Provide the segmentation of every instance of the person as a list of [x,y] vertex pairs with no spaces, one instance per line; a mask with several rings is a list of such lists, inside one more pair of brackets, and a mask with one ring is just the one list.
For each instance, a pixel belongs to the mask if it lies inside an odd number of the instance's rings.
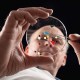
[[77,56],[79,64],[80,66],[80,35],[78,34],[70,34],[69,36],[70,40],[68,41],[69,43],[73,48]]
[[37,30],[30,35],[32,36],[30,36],[28,45],[25,50],[25,54],[31,56],[44,56],[49,57],[54,61],[51,63],[40,65],[36,65],[38,66],[34,67],[21,71],[14,75],[6,77],[2,80],[6,79],[7,80],[59,80],[56,76],[58,72],[58,70],[62,67],[60,66],[65,66],[67,57],[67,53],[68,45],[67,40],[66,40],[64,35],[62,31],[57,27],[56,26],[50,27],[53,25],[46,25],[42,27]]
[[50,57],[40,56],[42,57],[38,56],[40,57],[36,56],[35,57],[33,56],[34,57],[26,55],[25,56],[24,51],[22,45],[22,40],[25,33],[28,29],[30,25],[36,24],[38,18],[40,18],[44,19],[50,16],[53,12],[53,10],[52,9],[48,9],[43,7],[28,7],[26,8],[20,8],[16,10],[11,11],[8,16],[2,29],[0,33],[0,77],[2,77],[12,75],[22,70],[29,68],[33,66],[35,66],[39,64],[43,64],[52,63],[52,59]]

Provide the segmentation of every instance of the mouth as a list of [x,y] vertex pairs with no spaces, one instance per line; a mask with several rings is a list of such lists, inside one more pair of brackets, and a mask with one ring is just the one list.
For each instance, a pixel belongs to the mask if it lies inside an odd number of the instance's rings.
[[55,56],[54,58],[55,54],[53,56],[51,52],[47,51],[37,51],[37,55],[40,56],[50,57],[54,63],[55,59]]

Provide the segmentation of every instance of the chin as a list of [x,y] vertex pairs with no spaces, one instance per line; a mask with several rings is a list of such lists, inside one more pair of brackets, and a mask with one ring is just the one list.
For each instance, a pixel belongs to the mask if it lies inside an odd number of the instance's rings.
[[38,67],[45,70],[53,69],[54,68],[53,65],[49,64],[45,65],[42,65]]

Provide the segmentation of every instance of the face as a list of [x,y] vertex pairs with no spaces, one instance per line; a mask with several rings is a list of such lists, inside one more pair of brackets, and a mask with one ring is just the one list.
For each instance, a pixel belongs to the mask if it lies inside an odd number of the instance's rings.
[[28,54],[28,55],[33,56],[48,56],[52,58],[53,59],[53,63],[51,64],[43,65],[39,65],[39,67],[45,69],[50,70],[48,69],[54,70],[61,67],[63,65],[65,65],[66,59],[66,55],[65,51],[66,53],[65,49],[66,51],[65,45],[66,41],[64,36],[62,32],[56,27],[53,27],[53,28],[48,25],[49,26],[45,26],[41,28],[34,33],[32,35],[30,39],[30,42],[28,46],[29,47]]

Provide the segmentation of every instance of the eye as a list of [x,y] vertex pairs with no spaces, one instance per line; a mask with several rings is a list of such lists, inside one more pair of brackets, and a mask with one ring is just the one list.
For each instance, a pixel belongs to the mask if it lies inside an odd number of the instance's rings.
[[40,36],[40,35],[36,38],[39,40],[47,40],[47,36]]
[[61,42],[58,37],[52,37],[52,42],[56,44],[61,44]]
[[47,36],[42,36],[40,40],[42,40],[47,41]]

